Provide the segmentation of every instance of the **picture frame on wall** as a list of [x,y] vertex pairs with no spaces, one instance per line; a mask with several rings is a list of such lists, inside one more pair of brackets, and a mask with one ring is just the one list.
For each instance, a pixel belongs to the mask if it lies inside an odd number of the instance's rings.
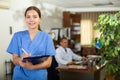
[[55,35],[55,36],[54,40],[58,40],[59,30],[59,28],[52,28],[50,32],[54,33]]
[[62,31],[62,35],[68,39],[71,39],[71,29],[69,28],[63,28]]
[[52,28],[50,32],[54,33],[55,35],[55,36],[54,40],[58,40],[57,41],[61,39],[62,37],[66,37],[68,39],[72,38],[71,37],[71,29],[69,28]]

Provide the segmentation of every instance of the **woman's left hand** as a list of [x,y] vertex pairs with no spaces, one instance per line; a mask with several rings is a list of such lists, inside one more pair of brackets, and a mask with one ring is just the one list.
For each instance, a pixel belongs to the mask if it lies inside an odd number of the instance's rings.
[[28,62],[25,62],[19,61],[19,65],[22,67],[32,70],[33,70],[33,66],[34,66],[32,63],[27,61]]

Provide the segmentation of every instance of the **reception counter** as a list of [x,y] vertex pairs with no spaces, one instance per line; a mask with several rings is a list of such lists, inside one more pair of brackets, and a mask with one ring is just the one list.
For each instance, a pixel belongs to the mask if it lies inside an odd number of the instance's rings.
[[82,67],[79,65],[73,65],[69,66],[63,66],[55,68],[59,71],[60,80],[105,80],[105,66],[103,66],[98,69],[95,67],[88,68],[84,67]]

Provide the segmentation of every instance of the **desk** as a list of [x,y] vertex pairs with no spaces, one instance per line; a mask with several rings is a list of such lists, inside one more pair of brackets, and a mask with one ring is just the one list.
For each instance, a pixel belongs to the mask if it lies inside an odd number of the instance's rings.
[[105,66],[102,67],[98,69],[94,68],[84,69],[74,69],[76,68],[72,69],[74,68],[70,68],[67,66],[63,66],[55,68],[59,71],[60,80],[105,80]]

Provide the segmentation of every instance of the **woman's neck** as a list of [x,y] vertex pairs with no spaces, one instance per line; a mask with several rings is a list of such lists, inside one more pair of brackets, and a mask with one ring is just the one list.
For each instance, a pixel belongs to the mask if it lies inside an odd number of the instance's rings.
[[36,29],[32,29],[28,30],[30,34],[35,34],[40,30]]
[[32,41],[39,30],[37,29],[32,29],[27,31],[29,31],[29,34]]

